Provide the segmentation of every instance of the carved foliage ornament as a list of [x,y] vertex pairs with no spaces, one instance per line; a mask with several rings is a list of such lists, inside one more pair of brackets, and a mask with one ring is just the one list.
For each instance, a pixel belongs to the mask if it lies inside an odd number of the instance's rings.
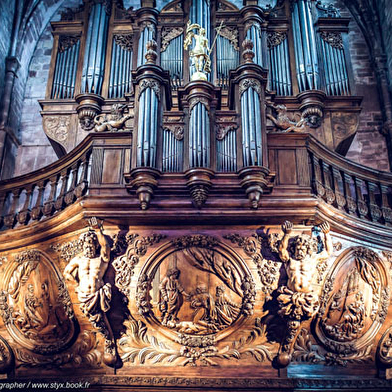
[[63,115],[58,115],[56,116],[44,116],[43,121],[43,126],[46,134],[50,138],[60,143],[64,143],[67,140],[69,131],[70,121],[70,117]]
[[370,346],[373,338],[386,318],[389,302],[389,293],[386,273],[379,257],[374,251],[363,247],[357,247],[346,250],[335,262],[334,267],[325,284],[323,293],[320,299],[320,307],[316,327],[316,334],[324,345],[335,354],[345,357],[357,356]]
[[241,96],[248,88],[253,88],[260,96],[261,92],[261,85],[259,81],[255,79],[245,79],[241,81],[239,85],[239,92]]
[[208,111],[209,109],[209,103],[208,99],[207,99],[203,97],[193,97],[189,102],[189,109],[191,113],[193,109],[198,103],[202,103]]
[[326,42],[334,48],[338,49],[343,50],[343,42],[342,38],[341,33],[332,32],[328,31],[321,31],[320,33],[320,37]]
[[61,36],[59,37],[58,48],[58,52],[61,53],[67,50],[72,47],[80,40],[80,36]]
[[159,101],[160,97],[160,85],[156,80],[152,79],[143,79],[140,84],[139,87],[138,100],[140,100],[140,98],[143,92],[148,88],[152,89],[155,93]]
[[269,32],[267,38],[267,42],[269,50],[270,49],[279,45],[287,38],[287,32],[285,31],[277,31],[273,32]]
[[245,35],[249,29],[254,26],[257,30],[260,37],[261,39],[261,27],[260,23],[259,23],[255,21],[250,21],[246,23],[245,28]]
[[216,29],[218,34],[224,38],[226,38],[230,43],[236,51],[239,51],[238,40],[238,29],[234,27],[227,27],[227,26],[220,29],[218,28]]
[[164,27],[162,30],[161,51],[162,52],[164,52],[167,48],[172,40],[176,38],[181,35],[184,31],[182,27]]
[[238,128],[238,126],[236,125],[217,125],[216,130],[216,138],[221,141],[224,140],[227,134],[232,131],[236,131]]
[[131,34],[116,34],[115,36],[114,34],[114,39],[115,43],[121,47],[123,49],[128,51],[132,51],[133,47],[133,35]]
[[14,340],[31,351],[42,354],[51,354],[61,351],[71,343],[75,332],[74,315],[70,298],[60,273],[46,255],[37,250],[28,250],[17,255],[6,271],[0,295],[0,312],[8,331]]

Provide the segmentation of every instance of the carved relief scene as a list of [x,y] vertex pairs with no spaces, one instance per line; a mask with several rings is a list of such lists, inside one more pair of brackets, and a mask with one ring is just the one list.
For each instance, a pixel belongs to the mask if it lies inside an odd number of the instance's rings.
[[[0,390],[4,381],[86,381],[90,390],[159,391],[389,391],[392,387],[392,175],[389,171],[392,163],[392,117],[387,45],[382,26],[387,25],[382,6],[366,1],[308,0],[173,0],[80,0],[58,1],[53,8],[49,0],[25,0],[19,13],[9,14],[14,36],[24,44],[9,42],[4,69],[0,50],[0,152]],[[9,7],[0,5],[0,22]],[[24,37],[30,37],[34,45],[30,47]]]

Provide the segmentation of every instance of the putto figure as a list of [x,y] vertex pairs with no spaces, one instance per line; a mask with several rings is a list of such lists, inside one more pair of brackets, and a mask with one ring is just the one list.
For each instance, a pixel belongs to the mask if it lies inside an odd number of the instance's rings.
[[[192,39],[196,40],[194,48],[190,50],[189,55],[191,59],[192,63],[196,70],[192,75],[191,80],[207,80],[206,74],[211,72],[211,61],[209,56],[210,52],[208,45],[208,39],[206,36],[206,32],[204,28],[197,24],[192,24],[191,21],[188,21],[186,30],[185,34],[186,34],[184,42],[184,48],[186,51],[192,43]],[[198,30],[198,33],[193,32],[194,29]]]
[[83,249],[83,253],[76,256],[69,262],[64,271],[64,277],[68,280],[74,280],[79,284],[76,290],[82,311],[102,334],[105,338],[105,350],[104,361],[109,366],[114,366],[116,361],[116,351],[113,333],[109,322],[106,315],[110,308],[110,303],[112,294],[110,282],[105,284],[103,278],[107,269],[110,258],[110,246],[108,241],[103,233],[102,226],[98,224],[96,217],[89,220],[90,227],[88,232],[82,233],[80,237]]
[[319,250],[317,240],[305,234],[298,235],[293,238],[290,237],[293,227],[292,222],[286,221],[282,226],[282,230],[284,234],[278,246],[278,252],[281,260],[285,265],[288,280],[287,286],[283,286],[278,289],[279,296],[277,298],[280,307],[279,314],[283,317],[288,320],[288,331],[280,353],[278,356],[278,364],[282,366],[287,366],[290,361],[290,355],[294,344],[300,329],[301,322],[314,316],[319,308],[319,297],[312,287],[312,281],[317,265],[320,260],[328,258],[331,254],[333,249],[332,242],[329,232],[331,228],[326,221],[317,227],[324,233],[323,249]]

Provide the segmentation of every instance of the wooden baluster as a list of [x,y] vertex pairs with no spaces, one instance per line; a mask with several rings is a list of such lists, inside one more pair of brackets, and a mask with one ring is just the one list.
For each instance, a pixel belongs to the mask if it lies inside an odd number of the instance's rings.
[[340,210],[344,210],[344,208],[346,204],[346,200],[342,191],[344,192],[344,189],[342,189],[343,183],[342,175],[341,174],[340,170],[339,170],[334,167],[332,167],[333,179],[335,195],[336,205]]
[[382,204],[381,211],[382,209],[382,215],[387,226],[392,226],[392,210],[390,206],[388,198],[389,190],[390,190],[388,185],[382,184],[381,184]]
[[358,178],[355,178],[355,186],[356,190],[357,202],[359,217],[363,219],[367,217],[369,210],[369,209],[366,202],[364,198],[363,191],[362,193],[363,180]]
[[74,191],[74,190],[76,186],[78,171],[78,163],[75,163],[71,168],[71,174],[70,172],[71,180],[71,184],[67,192],[66,192],[64,200],[66,205],[68,205],[72,204],[75,198]]
[[375,194],[379,189],[379,188],[378,184],[372,182],[368,182],[369,202],[369,207],[371,220],[375,222],[378,222],[382,216],[382,212],[377,203]]
[[323,183],[321,169],[319,162],[319,159],[315,156],[313,154],[313,162],[314,176],[313,181],[314,189],[316,193],[317,196],[323,197],[325,194],[325,189]]
[[322,162],[322,167],[324,176],[324,180],[325,194],[324,198],[328,204],[332,205],[333,204],[335,200],[335,196],[334,192],[332,188],[331,177],[331,173],[329,164]]
[[38,188],[38,193],[36,202],[34,206],[31,211],[31,216],[32,220],[38,220],[41,218],[42,214],[42,205],[43,195],[45,187],[45,183],[42,181],[37,184]]
[[55,209],[58,211],[62,210],[62,209],[64,205],[64,199],[67,188],[68,180],[69,176],[68,171],[68,169],[64,169],[66,170],[61,171],[61,179],[62,183],[60,193],[57,198],[54,204]]
[[44,203],[43,208],[43,214],[46,216],[50,216],[53,212],[54,205],[54,201],[56,196],[56,191],[58,183],[58,175],[56,175],[50,178],[50,194],[48,199],[49,200]]
[[10,210],[7,215],[4,216],[4,226],[8,229],[12,228],[14,226],[15,220],[15,215],[18,204],[19,199],[20,189],[15,189],[11,191],[13,196],[12,204]]
[[79,198],[84,195],[85,191],[87,190],[88,184],[88,180],[87,178],[88,174],[89,154],[90,153],[83,155],[81,164],[82,170],[82,174],[81,172],[80,180],[77,185],[74,191],[76,198]]
[[349,174],[343,173],[344,184],[344,188],[346,197],[346,208],[348,213],[352,215],[356,215],[357,211],[357,206],[356,201],[351,192],[350,183],[351,185],[352,178]]
[[21,210],[17,215],[17,221],[21,224],[27,224],[30,218],[30,212],[29,205],[30,207],[31,198],[33,190],[33,185],[31,185],[26,188],[26,196],[24,204]]

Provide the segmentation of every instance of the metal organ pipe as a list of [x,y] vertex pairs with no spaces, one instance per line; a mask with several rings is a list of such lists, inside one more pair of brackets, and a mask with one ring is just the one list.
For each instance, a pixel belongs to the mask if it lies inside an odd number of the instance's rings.
[[109,17],[103,4],[93,4],[89,18],[89,19],[83,68],[82,75],[82,84],[81,88],[82,92],[101,94],[104,71],[105,55],[106,51],[107,33]]
[[209,114],[204,104],[198,102],[192,109],[191,114],[189,132],[189,162],[191,168],[198,167],[209,167],[210,163],[210,143],[209,136],[210,138],[209,125]]
[[137,65],[138,67],[146,63],[145,55],[147,51],[146,45],[148,41],[149,41],[156,38],[155,37],[156,28],[154,24],[151,23],[147,26],[146,26],[140,34],[139,40],[138,51]]
[[263,67],[262,41],[262,34],[261,28],[256,24],[252,24],[249,28],[246,33],[246,38],[251,40],[254,44],[253,51],[255,55],[254,60],[255,63]]

